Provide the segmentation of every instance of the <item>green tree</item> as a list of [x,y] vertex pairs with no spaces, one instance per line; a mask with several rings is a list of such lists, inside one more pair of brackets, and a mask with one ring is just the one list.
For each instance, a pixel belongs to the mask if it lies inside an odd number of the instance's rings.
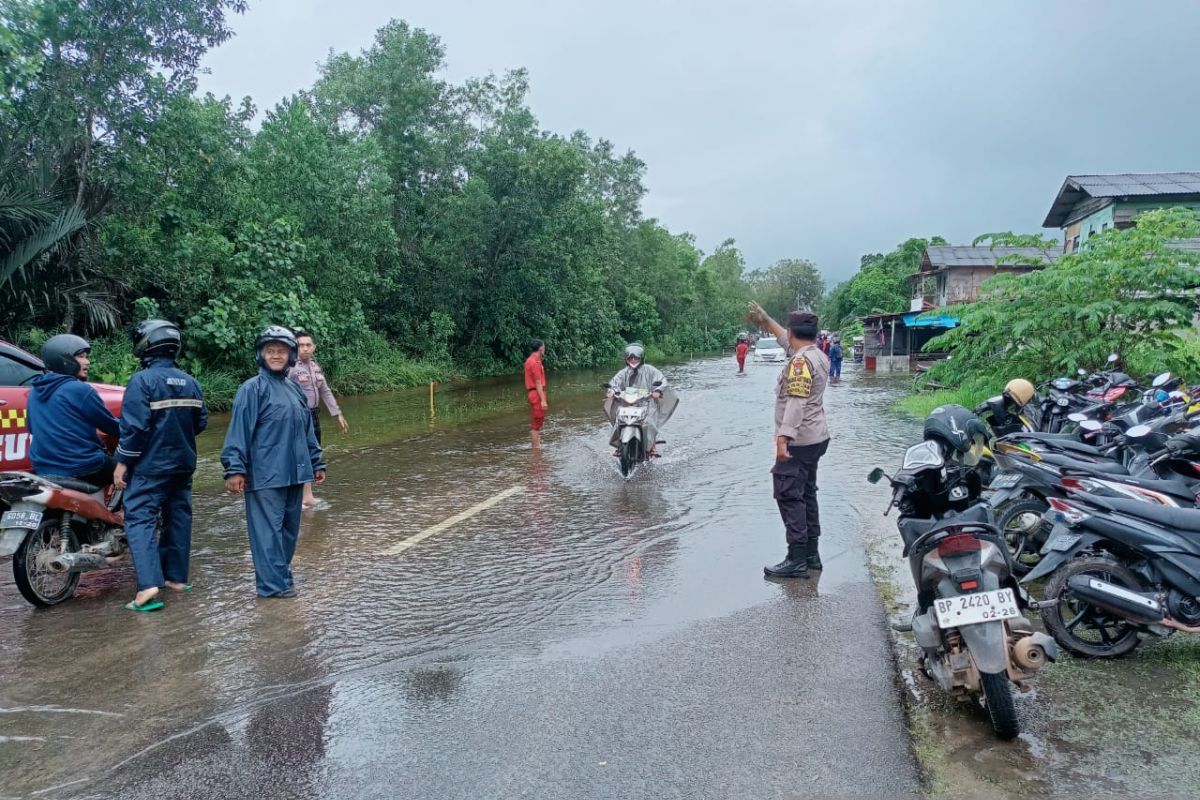
[[789,311],[800,309],[813,309],[819,306],[825,291],[824,281],[815,264],[805,259],[782,259],[767,269],[750,273],[749,280],[756,300],[773,318],[784,319]]
[[841,328],[852,324],[857,318],[871,314],[905,312],[910,308],[911,288],[910,276],[918,272],[924,251],[929,246],[947,244],[944,239],[935,236],[929,239],[910,238],[886,255],[872,254],[861,257],[860,270],[826,303],[829,328]]
[[1194,376],[1200,368],[1196,350],[1178,331],[1190,327],[1197,311],[1196,299],[1200,286],[1200,253],[1175,246],[1176,239],[1200,237],[1200,217],[1186,209],[1152,211],[1139,216],[1135,228],[1111,231],[1090,238],[1085,249],[1064,256],[1046,268],[1026,274],[997,276],[985,283],[981,302],[961,308],[959,326],[929,343],[927,349],[951,351],[953,358],[934,367],[935,379],[955,384],[978,379],[1024,377],[1034,381],[1084,368],[1098,368],[1111,351],[1122,354],[1132,370],[1165,367]]

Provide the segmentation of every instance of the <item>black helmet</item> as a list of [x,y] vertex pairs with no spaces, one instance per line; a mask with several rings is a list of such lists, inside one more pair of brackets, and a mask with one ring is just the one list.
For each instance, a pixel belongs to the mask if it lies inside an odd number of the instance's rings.
[[947,458],[956,460],[971,466],[978,462],[988,437],[986,426],[976,415],[961,405],[949,404],[934,408],[924,423],[924,439],[936,441],[942,446]]
[[42,346],[41,355],[45,368],[52,372],[75,377],[79,375],[79,364],[75,359],[75,355],[90,353],[91,347],[88,341],[82,337],[71,334],[59,334],[48,339]]
[[640,360],[644,361],[644,346],[639,342],[632,342],[627,345],[624,350],[624,356],[626,360],[631,357],[636,357]]
[[165,320],[157,319],[144,321],[137,326],[131,335],[134,355],[143,360],[159,356],[175,358],[181,350],[182,342],[180,330],[175,324]]
[[288,328],[277,325],[269,325],[258,337],[256,343],[256,353],[257,361],[260,367],[266,366],[263,356],[263,350],[266,344],[273,342],[285,344],[289,349],[288,368],[295,367],[298,357],[298,344],[294,334]]

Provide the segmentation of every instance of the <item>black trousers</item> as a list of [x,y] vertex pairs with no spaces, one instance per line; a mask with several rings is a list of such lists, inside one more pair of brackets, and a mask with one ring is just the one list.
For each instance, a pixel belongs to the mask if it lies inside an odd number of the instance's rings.
[[322,445],[322,435],[320,419],[320,405],[316,408],[310,409],[314,427],[315,435],[319,445]]
[[778,462],[772,467],[774,494],[786,531],[787,545],[804,545],[811,539],[816,540],[821,534],[817,493],[817,472],[819,459],[827,452],[829,441],[818,443],[819,444],[789,447],[790,460]]

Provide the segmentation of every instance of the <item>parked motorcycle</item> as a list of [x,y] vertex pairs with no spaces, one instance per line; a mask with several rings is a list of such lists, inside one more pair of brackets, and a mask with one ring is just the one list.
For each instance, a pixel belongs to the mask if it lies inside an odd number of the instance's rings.
[[[649,390],[633,386],[626,387],[618,392],[613,391],[609,383],[600,385],[609,392],[604,402],[604,409],[613,427],[610,444],[615,447],[622,476],[630,477],[637,467],[649,460],[651,452],[657,444],[664,444],[665,440],[649,441],[649,416],[652,412],[651,403],[658,403],[656,424],[660,428],[670,418],[678,404],[677,398],[671,390],[660,391],[661,382],[656,381]],[[655,393],[662,395],[656,399]]]
[[1039,564],[1024,580],[1031,581],[1047,578],[1040,607],[1044,624],[1060,645],[1078,657],[1113,658],[1132,652],[1146,635],[1165,637],[1176,631],[1200,633],[1200,511],[1079,491],[1068,499],[1054,498],[1050,501],[1054,527]]
[[[1063,475],[1073,473],[1095,476],[1122,483],[1142,483],[1145,488],[1180,498],[1182,504],[1190,505],[1198,475],[1190,461],[1175,459],[1151,464],[1147,452],[1160,448],[1170,435],[1187,428],[1191,418],[1182,414],[1153,417],[1149,424],[1127,427],[1128,422],[1141,418],[1139,408],[1159,405],[1152,399],[1143,404],[1131,404],[1123,419],[1100,422],[1072,416],[1079,427],[1075,434],[1018,433],[1005,436],[992,444],[998,473],[989,486],[993,491],[989,501],[996,513],[997,523],[1005,533],[1017,572],[1023,575],[1036,560],[1050,528],[1042,519],[1051,496],[1066,497],[1066,491],[1062,484]],[[1126,432],[1146,428],[1139,436],[1128,436]],[[1111,404],[1103,404],[1099,409],[1111,409]]]
[[106,567],[110,560],[128,553],[121,510],[110,510],[120,502],[116,495],[106,505],[104,489],[70,478],[39,476],[23,472],[2,472],[0,476],[0,497],[10,505],[0,518],[0,556],[12,555],[14,580],[22,596],[35,606],[48,607],[64,602],[74,594],[82,573]]
[[996,526],[989,506],[981,500],[982,482],[975,468],[987,433],[978,418],[962,406],[944,406],[934,410],[925,423],[925,440],[907,449],[899,472],[889,477],[878,467],[867,478],[874,484],[887,477],[894,491],[885,515],[894,507],[900,510],[898,525],[917,591],[917,603],[911,622],[901,629],[911,631],[922,652],[922,670],[945,692],[960,699],[981,701],[999,738],[1013,738],[1020,732],[1010,684],[1024,688],[1024,681],[1057,656],[1056,644],[1047,634],[1035,633],[1022,612],[1024,596],[1014,578],[1011,563],[1000,529]]

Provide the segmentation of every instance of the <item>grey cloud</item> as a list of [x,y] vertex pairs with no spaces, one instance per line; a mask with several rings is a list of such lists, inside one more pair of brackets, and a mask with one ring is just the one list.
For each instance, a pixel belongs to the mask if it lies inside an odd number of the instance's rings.
[[531,104],[546,128],[566,133],[578,128],[636,151],[649,165],[646,211],[677,231],[690,230],[707,250],[733,236],[753,266],[792,256],[816,259],[831,282],[850,276],[863,252],[886,250],[909,236],[938,234],[962,243],[987,230],[1035,231],[1063,177],[1068,173],[1200,169],[1195,143],[1200,115],[1195,34],[1200,28],[1200,5],[1180,2],[1143,3],[1085,0],[1051,2],[676,2],[625,0],[590,2],[412,0],[401,5],[379,0],[253,0],[249,14],[235,19],[236,38],[208,56],[202,90],[253,98],[261,109],[310,84],[328,49],[356,51],[368,45],[376,29],[397,15],[442,37],[451,80],[526,66],[532,81]]

